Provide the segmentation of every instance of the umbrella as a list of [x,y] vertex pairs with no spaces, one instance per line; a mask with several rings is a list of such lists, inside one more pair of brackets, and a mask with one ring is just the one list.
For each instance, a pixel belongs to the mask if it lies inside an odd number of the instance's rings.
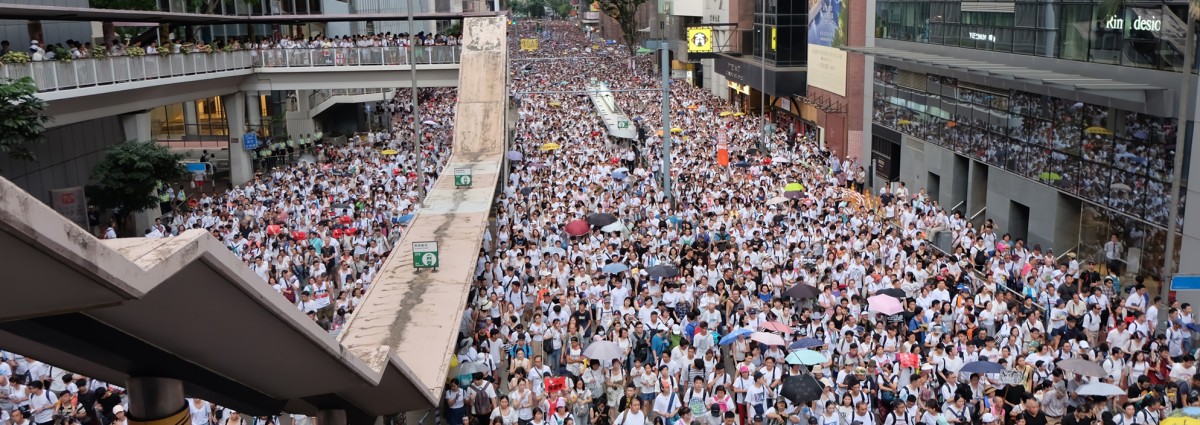
[[776,334],[764,332],[755,332],[750,335],[750,339],[771,346],[785,346],[786,344],[782,337]]
[[899,300],[894,297],[886,295],[876,295],[868,298],[869,310],[881,313],[887,315],[897,314],[904,310]]
[[628,266],[622,263],[612,263],[606,265],[602,267],[602,272],[609,274],[617,274],[628,270],[629,268]]
[[541,151],[551,151],[560,149],[561,147],[559,144],[551,142],[552,143],[547,143],[543,144],[540,148]]
[[1053,181],[1062,180],[1061,174],[1050,172],[1039,173],[1038,177],[1039,179],[1049,181]]
[[719,342],[720,345],[727,345],[735,341],[740,337],[750,335],[754,333],[752,330],[741,328],[732,331],[728,334],[722,337]]
[[1117,191],[1130,191],[1131,189],[1132,188],[1128,185],[1123,183],[1115,183],[1110,186],[1112,190]]
[[780,395],[796,405],[806,404],[819,399],[824,389],[824,385],[817,381],[814,375],[804,374],[787,377],[783,381]]
[[661,264],[650,267],[647,271],[648,276],[655,278],[668,278],[677,277],[680,273],[678,268],[672,265],[666,264]]
[[589,232],[590,228],[589,224],[584,220],[578,219],[572,221],[568,223],[565,229],[568,234],[572,236],[578,236],[583,235]]
[[304,154],[298,159],[298,163],[302,164],[307,163],[312,164],[316,164],[316,158],[314,155],[310,154]]
[[604,362],[609,362],[615,359],[620,359],[625,357],[623,349],[616,343],[609,341],[595,341],[590,344],[583,354],[587,358]]
[[792,182],[785,185],[784,190],[785,192],[796,191],[802,191],[806,189],[803,184],[796,182]]
[[682,133],[683,131],[683,129],[679,127],[672,127],[670,130],[671,133],[675,134]]
[[628,178],[628,174],[626,172],[620,171],[619,170],[611,173],[611,177],[618,180],[624,180]]
[[395,155],[399,153],[397,150],[393,149],[386,149],[380,152],[383,155],[387,156],[391,155]]
[[565,256],[565,250],[561,248],[557,247],[547,247],[543,248],[541,252],[550,254],[554,255]]
[[411,214],[405,214],[398,217],[397,216],[397,221],[401,224],[406,224],[410,222],[415,216],[416,215],[409,213]]
[[771,161],[775,163],[786,164],[790,163],[792,161],[791,160],[785,157],[781,157],[777,156],[771,158]]
[[778,332],[786,334],[791,332],[791,328],[783,323],[775,321],[768,321],[760,324],[759,327],[760,330],[764,330]]
[[784,192],[784,197],[788,199],[801,199],[805,197],[805,196],[803,191],[786,191],[788,192]]
[[738,112],[733,114],[734,117],[741,117],[746,115],[746,114],[742,112]]
[[1069,372],[1085,376],[1094,377],[1104,377],[1108,375],[1104,368],[1093,362],[1086,360],[1077,358],[1064,360],[1056,364],[1056,368]]
[[817,297],[819,295],[819,291],[813,286],[802,283],[798,283],[782,293],[784,295],[792,298],[801,299],[809,299]]
[[1083,396],[1101,396],[1106,397],[1124,395],[1127,393],[1118,386],[1106,383],[1090,383],[1081,386],[1076,389],[1076,394]]
[[789,364],[814,365],[825,363],[828,359],[822,354],[816,351],[805,349],[792,352],[786,356],[785,361]]
[[622,221],[617,221],[612,223],[601,227],[601,231],[607,233],[622,232],[626,230],[625,226]]
[[989,361],[975,361],[964,364],[960,369],[960,372],[971,373],[981,373],[985,374],[994,373],[998,373],[1003,370],[1002,366],[996,363]]
[[792,343],[788,348],[793,350],[802,349],[822,346],[826,343],[818,339],[805,337],[807,338],[802,338]]
[[453,376],[470,375],[476,373],[483,373],[488,372],[487,367],[481,363],[477,362],[469,361],[458,364],[460,366],[455,367],[449,375]]
[[902,125],[906,125],[911,124],[913,123],[909,120],[903,119],[897,121],[897,124]]
[[751,164],[747,161],[739,161],[733,164],[733,165],[737,167],[744,168],[750,167]]
[[521,152],[517,151],[510,151],[508,152],[507,153],[507,158],[511,161],[519,161],[523,160],[524,156]]
[[561,103],[556,101],[552,102],[550,102],[549,105],[555,107],[561,106]]
[[625,167],[620,167],[612,171],[615,173],[619,172],[624,173],[628,173],[629,171],[629,169]]
[[768,206],[771,206],[785,203],[789,201],[787,197],[777,196],[770,199],[768,199],[765,204]]
[[727,117],[733,115],[733,112],[727,111],[725,111],[718,114],[721,117]]
[[1192,407],[1186,407],[1174,410],[1166,417],[1160,421],[1158,425],[1200,425],[1200,408]]
[[434,121],[428,120],[427,120],[422,123],[424,124],[431,127],[439,129],[443,127],[438,123]]
[[694,104],[687,106],[687,109],[691,110],[695,110],[699,109],[699,105]]
[[600,227],[608,225],[618,221],[617,217],[615,215],[608,213],[598,213],[590,215],[586,218],[587,223],[591,225]]
[[904,290],[897,288],[886,288],[875,293],[878,295],[885,295],[889,296],[894,297],[901,300],[906,299],[907,295]]
[[1085,129],[1085,134],[1102,135],[1112,135],[1113,133],[1112,131],[1106,128],[1097,126],[1093,126]]

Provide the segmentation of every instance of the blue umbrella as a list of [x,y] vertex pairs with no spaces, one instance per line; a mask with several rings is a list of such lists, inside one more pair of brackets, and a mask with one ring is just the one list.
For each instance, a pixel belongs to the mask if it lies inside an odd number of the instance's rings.
[[628,266],[622,263],[614,263],[603,266],[602,272],[609,274],[615,274],[623,272],[628,270],[629,268]]
[[719,345],[727,345],[732,343],[742,336],[747,336],[753,333],[753,331],[748,329],[737,329],[722,337],[719,342]]
[[510,151],[506,153],[507,158],[511,161],[521,161],[524,157],[522,153],[514,150],[515,151]]
[[804,349],[790,353],[784,360],[789,364],[816,365],[828,361],[824,355],[818,352],[811,350]]
[[817,347],[824,345],[824,342],[815,338],[803,338],[796,341],[789,346],[789,348],[794,350]]
[[620,180],[624,180],[628,178],[628,174],[624,172],[620,171],[615,171],[610,175],[615,179]]
[[971,373],[981,373],[986,374],[995,373],[999,373],[1003,370],[1002,366],[996,363],[988,361],[976,361],[967,363],[961,367],[960,372]]
[[405,214],[399,217],[398,218],[399,223],[402,224],[406,224],[410,222],[414,217],[414,214],[409,213],[411,214]]

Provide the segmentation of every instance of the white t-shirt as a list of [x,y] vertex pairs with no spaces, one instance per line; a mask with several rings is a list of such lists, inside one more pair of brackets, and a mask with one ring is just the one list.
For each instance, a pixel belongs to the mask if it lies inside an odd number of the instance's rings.
[[630,410],[628,410],[620,414],[619,414],[614,423],[614,425],[647,425],[647,422],[645,413],[641,411],[635,413]]
[[53,421],[54,409],[54,405],[57,400],[56,396],[52,392],[44,389],[42,395],[30,394],[29,404],[30,410],[37,413],[32,413],[32,421],[35,423],[45,423]]

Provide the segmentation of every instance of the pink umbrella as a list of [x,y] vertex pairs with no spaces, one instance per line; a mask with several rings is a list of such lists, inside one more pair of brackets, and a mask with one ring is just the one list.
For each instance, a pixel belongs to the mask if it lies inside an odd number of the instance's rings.
[[776,346],[785,346],[786,344],[782,337],[780,335],[764,332],[754,332],[750,337],[750,339],[767,345]]
[[784,324],[780,322],[774,321],[767,321],[769,322],[764,322],[759,325],[759,329],[764,330],[778,332],[786,334],[791,332],[791,328]]
[[566,229],[567,233],[573,236],[579,236],[588,233],[590,229],[590,225],[585,220],[581,219],[577,219],[567,224]]
[[876,295],[868,298],[869,310],[888,315],[893,315],[904,311],[900,301],[894,297],[886,295]]

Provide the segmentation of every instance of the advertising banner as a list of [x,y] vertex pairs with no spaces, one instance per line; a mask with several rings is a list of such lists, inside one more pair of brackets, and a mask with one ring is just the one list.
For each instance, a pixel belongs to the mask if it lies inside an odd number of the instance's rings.
[[87,205],[84,188],[80,186],[66,188],[54,189],[50,191],[51,203],[52,208],[64,217],[70,220],[85,229],[89,228],[87,216]]
[[526,51],[536,51],[538,48],[538,39],[534,38],[522,38],[520,41],[520,49]]
[[848,31],[849,7],[848,0],[809,0],[808,69],[808,84],[845,97],[847,56],[845,51],[839,49],[845,45]]
[[711,27],[688,27],[687,31],[688,41],[688,54],[702,53],[713,53],[713,31]]

